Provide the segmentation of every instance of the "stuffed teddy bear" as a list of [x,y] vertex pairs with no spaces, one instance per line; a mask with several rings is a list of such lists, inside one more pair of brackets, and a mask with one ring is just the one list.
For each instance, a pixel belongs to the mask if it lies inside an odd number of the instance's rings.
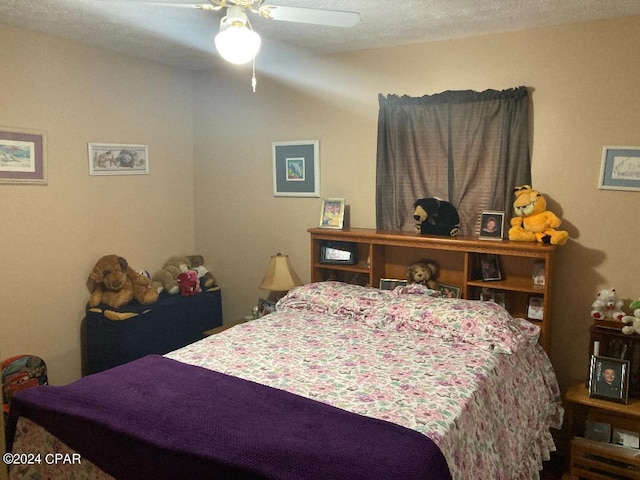
[[637,300],[630,303],[629,308],[633,309],[634,316],[624,316],[621,321],[626,324],[622,329],[622,333],[629,335],[636,333],[640,334],[640,300]]
[[149,280],[132,269],[124,258],[117,255],[106,255],[98,260],[87,280],[87,286],[91,295],[87,305],[92,308],[102,303],[114,308],[119,308],[134,299],[142,304],[152,304],[158,299],[158,293],[150,287]]
[[434,197],[417,199],[414,205],[414,213],[413,218],[420,223],[414,225],[417,233],[424,234],[455,236],[460,233],[459,225],[460,221],[458,213],[456,209],[451,203]]
[[612,289],[604,289],[597,293],[597,297],[592,306],[591,316],[596,320],[610,320],[621,321],[625,314],[621,309],[623,304],[622,300],[618,300],[616,291],[613,287]]
[[562,222],[555,214],[547,210],[546,198],[527,184],[514,188],[515,200],[513,204],[515,217],[510,220],[509,240],[515,241],[536,242],[557,245],[564,245],[569,238],[568,231],[556,230]]
[[[197,270],[202,283],[207,289],[216,284],[212,274],[203,266],[204,260],[202,255],[192,255],[190,256],[175,256],[168,259],[164,264],[162,269],[154,274],[151,280],[151,286],[159,292],[165,291],[173,296],[181,291],[178,281],[178,276],[188,270]],[[202,270],[202,275],[199,274]]]
[[198,276],[198,271],[190,269],[185,272],[179,274],[177,280],[179,284],[181,296],[191,296],[201,292],[200,282]]
[[439,290],[438,283],[434,280],[437,272],[437,266],[431,262],[417,262],[407,267],[405,272],[408,284],[423,284],[433,290]]

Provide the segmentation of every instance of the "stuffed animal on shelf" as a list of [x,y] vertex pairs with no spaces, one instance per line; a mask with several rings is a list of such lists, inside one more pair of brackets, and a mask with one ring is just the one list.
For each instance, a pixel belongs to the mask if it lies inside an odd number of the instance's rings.
[[622,300],[618,299],[615,288],[610,289],[604,289],[598,292],[596,300],[593,302],[592,307],[591,316],[596,320],[610,320],[621,321],[626,314],[621,309],[623,304]]
[[425,234],[455,236],[460,233],[459,225],[460,221],[458,213],[456,209],[451,203],[434,197],[417,199],[414,205],[414,213],[413,218],[420,223],[415,225],[416,233]]
[[433,290],[439,290],[438,284],[435,280],[438,268],[433,262],[417,262],[407,267],[405,272],[408,285],[409,284],[421,284],[426,286]]
[[508,232],[509,240],[515,241],[534,242],[557,245],[564,245],[569,237],[568,232],[556,229],[561,225],[561,221],[553,212],[548,211],[545,197],[527,184],[514,188],[515,200],[513,204],[515,217],[510,220],[511,227]]
[[201,292],[200,282],[198,276],[198,272],[195,270],[187,270],[186,272],[180,273],[177,280],[179,284],[181,296],[191,296]]
[[624,316],[621,321],[626,324],[622,329],[622,333],[629,335],[636,333],[640,334],[640,299],[630,303],[629,308],[633,309],[634,316]]
[[174,256],[168,259],[160,270],[153,275],[151,281],[151,286],[159,292],[165,291],[172,295],[180,293],[180,286],[178,280],[178,276],[188,270],[196,270],[201,278],[201,282],[206,288],[210,288],[216,284],[215,279],[211,273],[204,267],[204,259],[202,255],[192,255],[188,256]]
[[127,260],[117,255],[107,255],[100,258],[92,270],[87,280],[87,287],[90,293],[90,298],[87,305],[92,308],[100,304],[105,304],[113,308],[119,308],[134,299],[142,304],[152,304],[158,299],[158,292],[150,287],[149,279],[133,270],[128,264]]

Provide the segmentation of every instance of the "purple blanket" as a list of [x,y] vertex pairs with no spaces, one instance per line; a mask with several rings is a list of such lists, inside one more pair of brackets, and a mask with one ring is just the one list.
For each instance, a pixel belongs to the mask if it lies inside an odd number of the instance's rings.
[[207,478],[234,479],[419,479],[449,479],[450,475],[443,454],[428,437],[399,425],[355,414],[287,392],[155,355],[151,355],[135,361],[79,380],[66,386],[42,386],[20,392],[12,402],[11,422],[22,416],[32,419],[103,470],[119,479]]

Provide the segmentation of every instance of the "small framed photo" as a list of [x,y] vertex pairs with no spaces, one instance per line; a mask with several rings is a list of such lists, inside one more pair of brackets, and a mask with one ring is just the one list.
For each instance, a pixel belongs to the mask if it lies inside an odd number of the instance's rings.
[[47,185],[46,136],[45,132],[4,127],[0,127],[0,183],[13,184],[30,184]]
[[614,358],[592,355],[590,364],[589,393],[590,397],[600,398],[626,404],[628,400],[629,379],[628,374],[630,362],[626,360],[622,360]]
[[545,261],[536,261],[533,263],[532,274],[532,281],[533,285],[544,286],[546,282],[545,275]]
[[89,175],[131,175],[140,174],[145,175],[149,173],[148,145],[89,143],[88,146]]
[[603,152],[599,188],[602,189],[619,190],[640,191],[640,147],[608,146],[604,146]]
[[537,320],[543,320],[544,315],[543,306],[543,298],[536,296],[531,296],[528,300],[527,318]]
[[461,287],[454,285],[438,282],[439,290],[441,294],[441,297],[446,298],[461,298]]
[[382,290],[392,290],[400,286],[406,286],[408,281],[401,279],[395,279],[381,278],[379,284],[379,288]]
[[319,225],[320,228],[339,229],[343,229],[346,200],[345,198],[327,198],[322,200]]
[[275,306],[276,302],[262,298],[259,298],[258,305],[258,317],[262,317],[268,314],[275,312]]
[[503,240],[504,216],[504,211],[481,211],[480,235],[479,239],[488,240]]
[[499,266],[499,258],[497,254],[481,254],[480,259],[481,265],[482,277],[484,281],[497,281],[502,279],[502,278]]
[[319,140],[306,140],[300,141],[272,142],[273,165],[273,182],[274,196],[320,197],[320,191]]

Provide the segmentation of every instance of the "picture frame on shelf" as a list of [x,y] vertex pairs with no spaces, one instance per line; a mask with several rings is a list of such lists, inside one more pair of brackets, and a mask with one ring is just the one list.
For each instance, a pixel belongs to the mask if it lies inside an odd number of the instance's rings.
[[481,254],[480,258],[482,277],[483,281],[498,281],[502,279],[499,263],[499,258],[497,254]]
[[379,284],[379,289],[384,290],[392,290],[400,286],[407,286],[407,280],[386,278],[381,278]]
[[304,197],[320,197],[320,173],[319,140],[305,140],[299,141],[272,142],[273,182],[274,196]]
[[145,175],[149,174],[149,157],[147,145],[127,144],[88,143],[88,152],[89,175],[93,176],[116,175]]
[[528,300],[527,318],[535,320],[543,320],[544,316],[543,305],[544,300],[543,297],[537,296],[530,296]]
[[546,284],[545,271],[545,262],[537,260],[538,261],[534,261],[532,269],[532,281],[533,285],[543,286]]
[[601,168],[599,185],[599,189],[640,191],[640,147],[634,146],[604,146],[603,151]]
[[258,305],[258,318],[262,317],[268,314],[275,312],[275,306],[276,302],[263,298],[259,298]]
[[629,383],[629,379],[628,374],[630,362],[628,360],[624,360],[608,357],[592,355],[590,365],[589,388],[589,396],[625,404],[628,403]]
[[340,230],[343,228],[346,202],[346,198],[324,198],[322,200],[319,224],[319,228],[336,229]]
[[438,287],[442,297],[445,298],[461,298],[461,287],[456,285],[449,284],[441,282],[438,282]]
[[480,221],[480,234],[479,238],[483,240],[493,240],[500,241],[503,239],[504,217],[504,211],[482,211]]
[[0,184],[24,184],[47,185],[46,132],[37,130],[29,130],[7,127],[0,127]]

